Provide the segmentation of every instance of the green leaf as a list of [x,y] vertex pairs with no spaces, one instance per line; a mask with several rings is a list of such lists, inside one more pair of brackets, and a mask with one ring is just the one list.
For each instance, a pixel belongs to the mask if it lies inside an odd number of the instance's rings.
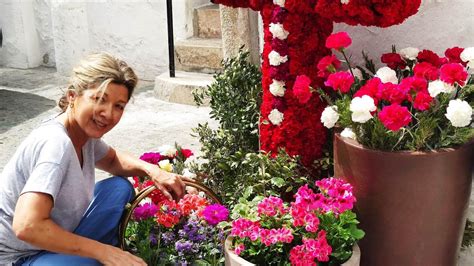
[[285,180],[283,178],[279,177],[275,177],[271,179],[271,183],[276,186],[280,188],[281,187],[285,185]]

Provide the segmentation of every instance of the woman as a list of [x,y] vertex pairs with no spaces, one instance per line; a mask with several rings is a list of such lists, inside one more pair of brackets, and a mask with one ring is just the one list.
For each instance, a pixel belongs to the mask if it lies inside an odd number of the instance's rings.
[[[146,265],[141,259],[116,247],[118,226],[124,207],[134,195],[132,186],[126,179],[118,176],[149,176],[158,188],[169,198],[179,199],[184,195],[185,185],[179,176],[160,170],[158,166],[150,164],[113,149],[103,142],[100,138],[118,123],[137,83],[137,77],[133,71],[126,63],[107,54],[96,54],[90,56],[75,68],[71,83],[59,104],[64,112],[52,119],[45,122],[25,139],[6,166],[0,178],[0,265]],[[94,167],[110,172],[114,177],[101,181],[94,185]]]

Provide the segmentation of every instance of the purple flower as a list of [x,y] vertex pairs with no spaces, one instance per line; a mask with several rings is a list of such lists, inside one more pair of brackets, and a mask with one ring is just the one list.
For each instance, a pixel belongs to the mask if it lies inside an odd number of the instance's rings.
[[193,244],[191,241],[187,241],[181,240],[175,243],[175,247],[176,251],[180,254],[185,254],[196,253],[198,250]]
[[162,239],[166,245],[168,245],[174,241],[175,239],[175,234],[172,232],[165,232],[161,235]]
[[134,219],[139,221],[147,219],[154,216],[157,212],[159,207],[152,203],[146,203],[144,204],[139,206],[134,209],[133,214]]
[[158,242],[155,235],[154,234],[150,234],[149,239],[149,240],[151,244],[152,245],[156,245]]
[[140,159],[144,161],[148,162],[152,164],[158,164],[159,160],[160,162],[161,157],[160,153],[154,152],[147,152],[149,153],[145,153],[140,156]]
[[189,220],[183,227],[183,229],[179,230],[179,234],[182,238],[186,237],[190,240],[194,242],[201,242],[205,240],[206,240],[206,231],[204,227],[197,221]]
[[229,213],[229,211],[223,205],[217,204],[213,204],[208,206],[204,209],[202,213],[206,221],[211,225],[216,225],[221,222],[227,220]]

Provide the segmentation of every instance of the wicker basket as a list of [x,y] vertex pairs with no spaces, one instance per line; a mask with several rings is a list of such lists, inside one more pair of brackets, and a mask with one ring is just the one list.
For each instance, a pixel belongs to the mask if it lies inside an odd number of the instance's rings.
[[[125,242],[125,232],[128,224],[133,213],[133,210],[138,206],[140,202],[152,193],[157,188],[154,186],[150,186],[140,191],[129,205],[127,205],[124,215],[123,215],[119,229],[120,248],[124,250],[126,249]],[[202,191],[206,194],[207,198],[211,200],[215,203],[222,204],[221,200],[219,198],[211,189],[199,182],[193,181],[183,180],[186,186],[192,187],[196,189],[200,192]]]

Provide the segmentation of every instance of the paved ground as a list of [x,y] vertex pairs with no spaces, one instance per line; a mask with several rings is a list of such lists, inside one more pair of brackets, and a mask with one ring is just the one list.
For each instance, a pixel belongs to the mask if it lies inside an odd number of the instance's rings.
[[[172,145],[176,142],[199,153],[199,143],[197,139],[191,136],[191,129],[202,123],[209,121],[214,128],[217,123],[209,118],[209,108],[197,107],[185,105],[168,103],[155,99],[153,92],[153,82],[141,82],[132,101],[128,105],[121,121],[113,130],[104,136],[106,142],[118,149],[128,151],[137,156],[144,152],[156,150],[160,146],[166,144]],[[56,74],[55,69],[45,68],[22,70],[0,68],[0,172],[22,140],[44,119],[59,112],[56,103],[62,94],[61,88],[67,83],[67,79]],[[474,266],[474,248],[462,252],[458,266]],[[474,205],[471,201],[470,218],[474,218]],[[106,177],[106,173],[97,173],[99,179]]]

